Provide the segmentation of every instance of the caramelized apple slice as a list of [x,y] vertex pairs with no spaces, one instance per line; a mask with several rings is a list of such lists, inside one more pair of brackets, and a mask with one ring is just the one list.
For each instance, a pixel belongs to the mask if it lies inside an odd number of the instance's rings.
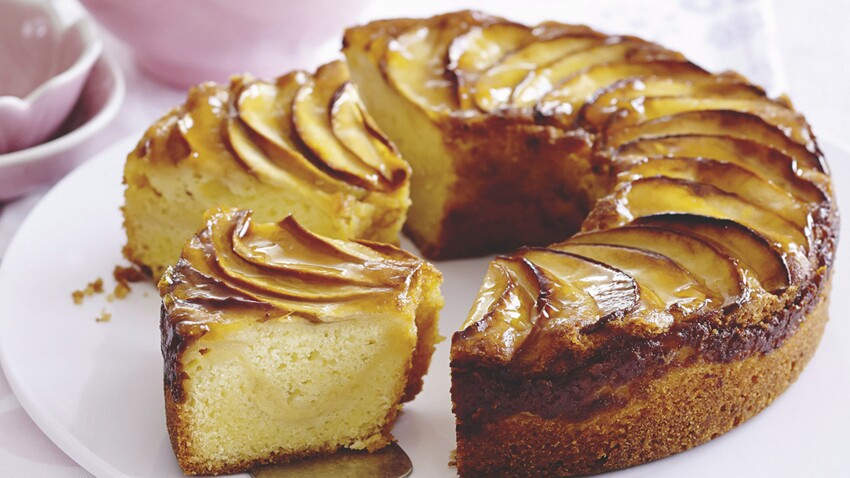
[[334,93],[331,103],[331,129],[338,140],[362,161],[381,174],[382,178],[390,185],[394,187],[400,186],[410,175],[410,169],[406,162],[402,160],[394,145],[379,130],[370,116],[365,112],[360,99],[356,90],[351,82],[347,81]]
[[292,128],[292,103],[298,90],[309,80],[310,75],[304,72],[296,71],[279,78],[275,84],[258,81],[247,84],[239,91],[235,104],[237,115],[252,131],[262,136],[272,143],[286,155],[296,158],[304,158],[294,138],[294,132]]
[[622,110],[628,114],[621,114],[607,129],[613,135],[618,128],[688,111],[719,110],[739,111],[752,114],[775,126],[791,139],[802,145],[813,144],[813,137],[809,128],[803,117],[786,106],[766,98],[750,99],[739,99],[714,96],[706,97],[676,96],[672,97],[647,97],[638,103],[632,103],[633,107]]
[[[596,244],[581,244],[566,242],[551,246],[552,249],[565,251],[597,261],[622,271],[632,276],[638,284],[652,293],[661,309],[687,316],[702,309],[712,300],[722,302],[721,298],[701,285],[691,274],[674,261],[655,252],[623,246]],[[641,300],[648,300],[651,298],[643,295]]]
[[567,54],[600,44],[605,40],[604,36],[598,33],[584,32],[555,37],[548,40],[534,42],[506,56],[492,67],[481,75],[474,88],[473,99],[476,106],[484,112],[493,112],[498,109],[506,107],[516,86],[532,71],[541,66],[547,65],[558,58]]
[[622,163],[636,163],[647,158],[662,157],[699,157],[721,161],[739,165],[757,174],[803,201],[811,203],[818,203],[829,200],[823,191],[812,182],[800,176],[794,160],[785,154],[773,148],[745,139],[721,136],[684,135],[642,139],[622,145],[613,155],[614,161]]
[[403,96],[431,115],[449,114],[459,107],[453,83],[445,74],[446,66],[445,61],[449,46],[460,31],[455,28],[432,28],[422,25],[410,28],[389,43],[384,57],[383,68],[389,83]]
[[698,238],[673,230],[647,226],[625,226],[617,228],[574,235],[568,242],[574,244],[603,244],[625,246],[646,250],[660,254],[674,261],[685,269],[703,286],[711,290],[720,300],[716,305],[723,307],[739,305],[745,296],[746,286],[741,271],[731,257],[711,244]]
[[[586,221],[592,228],[606,229],[626,224],[639,217],[667,213],[687,213],[732,220],[757,231],[774,241],[785,251],[794,252],[808,247],[807,231],[784,219],[771,211],[755,205],[734,194],[727,193],[713,186],[684,180],[661,177],[644,178],[622,185],[615,194],[612,204],[607,208],[597,208]],[[610,214],[613,209],[617,214]]]
[[749,83],[738,75],[727,73],[717,75],[700,76],[696,75],[673,75],[663,76],[659,74],[637,78],[624,79],[613,84],[600,91],[584,105],[579,115],[581,124],[594,130],[602,129],[612,114],[631,107],[632,102],[648,97],[691,96],[721,96],[727,98],[752,99],[762,98],[766,95],[762,89]]
[[615,37],[610,39],[603,44],[594,46],[568,54],[549,64],[540,66],[526,76],[515,89],[511,97],[512,104],[516,107],[531,107],[538,103],[543,96],[561,83],[573,75],[595,65],[626,60],[634,62],[661,60],[675,60],[686,61],[682,55],[633,37]]
[[390,189],[395,186],[388,182],[379,172],[349,150],[334,136],[331,121],[331,103],[335,93],[348,79],[348,73],[344,63],[338,61],[324,65],[318,69],[314,78],[306,81],[296,93],[292,106],[294,127],[302,141],[313,153],[315,157],[321,164],[350,181],[370,189]]
[[529,372],[543,372],[550,368],[554,361],[576,342],[580,334],[604,325],[613,319],[623,317],[637,306],[639,294],[637,285],[631,276],[621,271],[589,259],[561,251],[534,248],[521,250],[518,254],[528,260],[538,277],[538,281],[543,287],[538,303],[539,315],[531,332],[519,349],[517,359]]
[[733,137],[747,139],[776,149],[793,158],[801,169],[822,172],[826,171],[823,159],[813,143],[804,147],[789,138],[778,129],[757,116],[748,113],[728,110],[710,110],[708,111],[691,111],[663,117],[620,129],[614,134],[606,133],[605,140],[607,146],[614,149],[626,143],[642,138],[654,138],[673,135],[692,134]]
[[[521,249],[518,254],[528,260],[543,278],[539,282],[548,286],[541,299],[544,308],[548,307],[549,313],[546,314],[546,327],[560,327],[569,322],[580,328],[590,326],[601,320],[606,320],[614,315],[622,315],[635,306],[638,297],[636,285],[632,277],[617,269],[588,259],[561,251],[538,248]],[[578,308],[570,306],[569,302],[562,299],[556,289],[568,287],[568,285],[587,294],[593,301],[592,308],[588,305]],[[568,306],[570,314],[561,313]],[[537,319],[540,326],[541,319]]]
[[788,266],[781,252],[765,238],[753,230],[734,221],[690,214],[671,213],[647,216],[636,219],[632,224],[656,226],[666,229],[686,232],[711,242],[714,246],[739,261],[739,263],[751,271],[764,289],[774,294],[780,294],[790,285],[790,275]]
[[468,316],[460,330],[455,335],[453,342],[460,340],[464,343],[464,347],[452,347],[453,353],[452,360],[464,358],[454,355],[457,351],[486,360],[504,364],[510,362],[515,352],[527,337],[539,316],[538,299],[541,293],[541,285],[538,277],[528,262],[520,258],[498,257],[490,263],[486,276]]
[[709,75],[705,70],[687,61],[654,61],[643,62],[633,61],[620,61],[595,65],[566,79],[555,88],[542,97],[537,109],[545,115],[554,115],[558,122],[565,125],[572,125],[580,109],[598,90],[606,88],[610,85],[627,78],[658,77],[676,77],[683,82],[687,79],[703,78]]
[[711,185],[725,192],[737,195],[747,201],[772,211],[778,215],[804,229],[809,223],[809,208],[790,194],[749,170],[734,164],[700,158],[665,157],[652,159],[634,165],[618,175],[618,181],[627,182],[643,178],[662,176],[681,179]]
[[451,42],[448,51],[448,69],[455,77],[459,105],[462,110],[474,108],[473,96],[476,82],[480,75],[507,54],[530,42],[534,37],[530,29],[526,26],[514,23],[498,23],[475,28],[457,37]]

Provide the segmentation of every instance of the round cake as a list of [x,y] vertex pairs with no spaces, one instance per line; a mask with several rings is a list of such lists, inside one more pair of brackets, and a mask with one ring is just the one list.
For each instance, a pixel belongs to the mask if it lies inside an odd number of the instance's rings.
[[763,409],[795,379],[814,352],[824,328],[839,219],[828,171],[809,125],[785,97],[774,99],[737,73],[710,74],[671,49],[634,37],[605,35],[585,27],[548,22],[532,27],[467,10],[426,19],[383,20],[347,30],[343,50],[366,107],[412,167],[411,206],[405,228],[426,256],[440,258],[477,255],[530,245],[493,260],[467,320],[451,339],[452,397],[457,423],[457,466],[462,477],[525,476],[566,476],[601,472],[654,460],[695,446],[730,430]]

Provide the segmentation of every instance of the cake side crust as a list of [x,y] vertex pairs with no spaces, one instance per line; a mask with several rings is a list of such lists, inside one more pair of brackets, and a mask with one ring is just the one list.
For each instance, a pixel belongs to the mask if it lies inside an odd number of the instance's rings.
[[466,477],[521,476],[569,476],[604,472],[659,459],[704,443],[736,427],[765,408],[797,378],[816,350],[828,318],[828,293],[825,293],[792,336],[782,345],[771,352],[728,363],[719,363],[700,360],[691,365],[673,369],[657,379],[647,381],[631,393],[632,397],[625,406],[604,411],[580,422],[544,418],[524,411],[483,425],[474,433],[468,433],[467,428],[458,427],[457,463],[460,475]]

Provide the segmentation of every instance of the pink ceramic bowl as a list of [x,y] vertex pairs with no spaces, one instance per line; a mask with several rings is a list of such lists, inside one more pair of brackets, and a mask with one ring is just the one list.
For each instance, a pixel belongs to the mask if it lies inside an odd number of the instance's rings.
[[112,33],[130,46],[139,65],[152,76],[175,86],[186,87],[206,80],[225,81],[231,74],[249,72],[261,77],[273,77],[293,68],[313,68],[316,49],[329,41],[340,41],[344,27],[350,25],[367,2],[363,1],[337,0],[156,0],[139,1],[118,0],[81,0],[90,13]]
[[76,103],[90,70],[101,52],[102,45],[90,20],[83,19],[68,27],[63,26],[50,3],[43,0],[2,0],[0,4],[0,154],[23,149],[39,143],[53,135]]
[[6,154],[0,154],[0,202],[26,194],[44,186],[55,183],[74,167],[90,157],[106,144],[94,142],[92,137],[105,128],[116,116],[124,99],[125,91],[124,79],[119,67],[105,56],[101,56],[93,66],[80,95],[70,114],[60,126],[55,135],[48,141],[33,147]]

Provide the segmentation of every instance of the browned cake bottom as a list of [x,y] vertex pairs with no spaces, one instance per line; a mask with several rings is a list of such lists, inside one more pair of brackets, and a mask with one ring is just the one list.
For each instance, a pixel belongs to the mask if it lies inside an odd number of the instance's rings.
[[507,476],[520,477],[563,476],[599,473],[659,459],[704,443],[734,428],[766,407],[795,380],[813,355],[828,319],[828,294],[823,294],[817,306],[804,319],[795,333],[783,344],[768,354],[757,354],[736,362],[724,363],[698,361],[692,365],[674,369],[635,392],[626,407],[604,411],[580,422],[547,419],[525,412],[482,425],[472,437],[458,431],[457,462],[459,474],[465,478]]

